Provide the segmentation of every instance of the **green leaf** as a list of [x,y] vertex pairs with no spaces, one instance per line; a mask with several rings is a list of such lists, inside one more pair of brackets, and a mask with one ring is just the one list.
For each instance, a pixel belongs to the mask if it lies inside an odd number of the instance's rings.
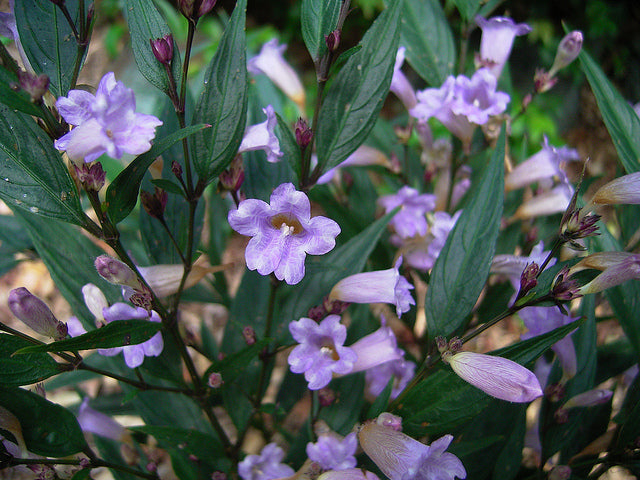
[[223,360],[215,362],[207,369],[204,375],[205,382],[209,375],[214,372],[220,373],[225,384],[230,384],[240,377],[249,365],[257,359],[261,351],[268,346],[270,339],[263,338],[252,345],[230,355],[225,357]]
[[0,384],[11,386],[27,385],[39,382],[45,379],[64,371],[51,356],[45,353],[37,353],[12,356],[17,350],[33,344],[26,340],[12,335],[4,334],[0,334]]
[[495,150],[481,180],[475,185],[470,193],[470,199],[449,236],[433,268],[425,299],[425,310],[429,337],[447,336],[460,327],[471,310],[484,286],[491,264],[499,231],[503,205],[504,177],[505,132],[503,128]]
[[384,10],[365,34],[361,42],[362,49],[349,58],[347,62],[332,81],[322,105],[318,118],[317,139],[318,164],[322,171],[333,167],[343,161],[361,145],[373,127],[389,90],[399,39],[400,0],[395,0]]
[[613,420],[621,426],[620,433],[616,441],[616,445],[619,449],[623,449],[636,440],[640,429],[640,375],[636,375],[636,377],[630,386],[627,392],[621,409]]
[[[124,14],[129,27],[131,42],[135,60],[139,70],[146,79],[153,85],[168,95],[170,94],[171,90],[165,67],[155,58],[149,40],[155,40],[172,33],[170,29],[154,4],[153,0],[129,0],[123,4]],[[179,50],[174,40],[173,56],[171,67],[172,73],[175,80],[175,85],[180,85],[182,73]]]
[[4,105],[0,105],[0,153],[3,157],[0,163],[0,197],[12,207],[17,207],[44,216],[82,225],[87,221],[83,212],[73,183],[59,153],[54,149],[52,140],[35,123],[30,117],[12,110]]
[[606,126],[618,153],[622,165],[629,174],[640,170],[640,120],[629,103],[624,99],[607,78],[601,69],[586,51],[582,50],[579,56],[582,68],[589,82]]
[[480,0],[454,0],[454,2],[463,19],[467,22],[472,21],[480,5]]
[[145,342],[158,332],[162,327],[162,323],[143,320],[134,319],[130,320],[120,320],[111,322],[100,328],[86,333],[76,337],[55,342],[43,345],[34,345],[22,348],[16,352],[17,354],[36,352],[58,352],[87,350],[99,348],[111,348],[130,345],[136,345]]
[[181,186],[174,182],[169,180],[163,179],[152,179],[151,182],[154,185],[170,193],[177,195],[184,196],[184,192]]
[[327,52],[327,48],[325,40],[325,36],[329,34],[336,29],[338,19],[342,2],[339,0],[303,0],[301,11],[301,26],[302,36],[306,46],[314,62],[318,62],[319,58]]
[[438,0],[404,0],[404,5],[402,15],[401,44],[406,47],[406,59],[414,69],[428,84],[439,87],[453,71],[455,55],[455,48],[452,34],[447,20]]
[[193,121],[209,123],[213,126],[195,137],[194,163],[201,182],[209,183],[226,168],[236,154],[245,130],[248,96],[247,98],[248,86],[246,64],[246,41],[245,34],[246,0],[238,0],[228,25],[220,41],[218,48],[205,75],[205,87],[198,101]]
[[388,403],[393,389],[393,385],[395,380],[394,378],[390,378],[389,382],[385,388],[375,399],[371,406],[367,412],[367,419],[375,418],[379,415],[387,410]]
[[299,179],[301,174],[301,152],[299,147],[296,142],[295,137],[291,130],[284,119],[280,115],[276,113],[276,115],[278,122],[276,128],[276,135],[279,139],[281,151],[283,152],[284,159],[286,159],[290,166],[292,171],[295,172],[296,178]]
[[4,104],[10,108],[15,109],[33,116],[43,117],[44,113],[42,109],[37,106],[32,102],[29,94],[22,89],[14,90],[11,85],[19,84],[18,78],[11,72],[2,66],[0,64],[0,102]]
[[330,385],[336,396],[336,401],[331,405],[320,410],[319,418],[327,422],[331,429],[341,435],[347,435],[352,429],[354,424],[358,422],[363,403],[363,393],[365,381],[363,372],[332,380]]
[[137,201],[140,184],[148,168],[156,159],[160,155],[177,142],[207,127],[204,123],[184,128],[154,143],[149,151],[137,157],[119,174],[109,186],[106,193],[105,201],[110,219],[116,224],[125,219],[135,207]]
[[[35,72],[39,74],[44,73],[50,78],[50,89],[55,98],[66,95],[71,86],[78,48],[77,43],[71,28],[62,12],[53,2],[34,0],[20,0],[15,3],[14,11],[20,40],[29,61]],[[79,25],[79,2],[84,0],[66,0],[65,5],[78,30]],[[85,4],[85,16],[87,11],[87,5]]]
[[34,393],[19,388],[0,385],[0,405],[7,409],[18,418],[27,448],[33,454],[54,457],[64,457],[78,453],[87,446],[82,432],[75,417],[71,412],[57,404],[53,403]]

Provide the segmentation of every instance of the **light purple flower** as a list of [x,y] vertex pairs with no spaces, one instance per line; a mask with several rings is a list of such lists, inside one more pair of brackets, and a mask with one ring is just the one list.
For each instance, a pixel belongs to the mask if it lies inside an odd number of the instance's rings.
[[404,74],[401,69],[404,62],[406,47],[399,47],[396,57],[393,74],[390,87],[390,91],[394,93],[402,102],[407,110],[409,110],[415,106],[417,102],[415,91]]
[[398,316],[407,311],[416,303],[409,290],[414,288],[399,272],[399,268],[402,262],[402,257],[399,257],[394,267],[386,270],[367,272],[352,275],[341,280],[335,285],[328,296],[329,300],[338,300],[351,303],[389,303],[396,306],[396,312]]
[[543,394],[541,387],[535,375],[529,370],[515,362],[502,357],[471,352],[460,352],[442,358],[450,364],[455,373],[464,380],[493,397],[512,402],[523,403],[529,402]]
[[[517,313],[523,321],[529,332],[521,335],[521,339],[526,339],[536,337],[577,320],[576,318],[565,315],[556,307],[543,307],[531,306],[521,310]],[[557,342],[552,346],[552,350],[556,353],[561,365],[566,379],[571,378],[576,375],[577,363],[576,354],[573,342],[569,334]]]
[[25,52],[20,40],[15,17],[15,0],[9,0],[9,12],[0,12],[0,35],[12,39],[15,43],[24,67],[26,71],[33,73],[34,71]]
[[478,26],[482,29],[482,33],[480,51],[480,63],[482,67],[487,67],[491,73],[495,78],[499,77],[506,62],[510,54],[515,37],[527,34],[531,31],[531,27],[524,23],[516,24],[511,18],[505,17],[494,17],[487,19],[480,16],[476,16],[475,20]]
[[296,191],[292,183],[285,183],[275,189],[270,198],[270,204],[258,199],[250,199],[240,202],[238,209],[229,212],[228,220],[232,228],[240,234],[253,237],[246,246],[245,257],[249,270],[256,270],[262,275],[267,275],[273,272],[278,279],[292,285],[301,281],[305,273],[305,254],[320,255],[326,253],[335,247],[335,238],[340,232],[340,228],[336,222],[323,216],[310,217],[310,201],[305,193]]
[[264,447],[259,455],[249,455],[242,461],[238,465],[238,473],[243,480],[272,480],[290,476],[295,473],[293,469],[287,465],[280,462],[284,457],[284,451],[274,443],[269,443]]
[[449,234],[454,227],[462,212],[462,210],[458,210],[453,216],[451,216],[445,212],[436,212],[433,216],[433,222],[431,226],[431,233],[434,238],[429,245],[427,252],[430,257],[433,258],[433,264],[438,257],[447,240]]
[[[328,170],[318,179],[317,184],[324,184],[328,183],[333,179],[340,168],[351,166],[364,166],[377,165],[390,168],[390,161],[384,153],[377,149],[363,144],[358,148],[342,162],[335,167]],[[311,168],[313,169],[317,164],[317,156],[314,152],[311,157]]]
[[385,209],[385,214],[400,206],[400,210],[394,216],[389,223],[400,237],[405,238],[412,237],[416,235],[426,235],[428,227],[426,213],[432,211],[435,207],[436,196],[431,194],[421,194],[416,190],[408,186],[404,186],[395,194],[387,195],[379,198],[377,203]]
[[[532,248],[529,256],[520,256],[508,254],[499,254],[494,256],[490,270],[491,273],[503,275],[507,277],[516,291],[516,294],[520,288],[521,275],[528,264],[535,263],[540,267],[550,252],[544,250],[544,243],[541,241]],[[550,260],[547,267],[555,265],[556,258]]]
[[92,409],[89,405],[89,397],[85,397],[79,409],[77,416],[78,423],[83,431],[92,433],[116,441],[121,442],[128,437],[128,431],[111,417],[101,412]]
[[306,452],[309,459],[319,464],[323,470],[343,470],[353,468],[357,465],[355,454],[358,443],[357,438],[355,433],[351,433],[342,439],[336,436],[330,434],[326,435],[320,435],[316,443],[309,442],[306,447]]
[[67,325],[57,319],[46,304],[39,298],[32,294],[25,287],[20,287],[10,291],[8,298],[8,305],[13,314],[33,330],[38,333],[56,340],[63,340],[67,335]]
[[432,117],[437,118],[445,127],[462,141],[465,149],[469,148],[473,132],[476,125],[482,125],[488,122],[491,116],[497,115],[505,111],[510,98],[506,93],[496,91],[497,80],[488,70],[483,68],[475,72],[471,78],[461,75],[455,77],[449,76],[440,88],[431,88],[420,91],[416,94],[419,103],[408,113],[419,120],[425,121]]
[[83,90],[70,90],[67,97],[60,97],[56,103],[58,110],[65,120],[76,128],[54,142],[57,150],[66,151],[71,160],[78,161],[92,162],[105,153],[114,158],[121,158],[124,153],[138,155],[151,149],[151,142],[155,136],[155,128],[163,123],[154,116],[135,112],[136,104],[133,91],[117,80],[113,72],[109,72],[101,79],[95,96]]
[[[640,204],[640,171],[622,176],[611,181],[598,189],[591,200],[589,206],[598,205],[625,204]],[[584,211],[588,211],[588,206]]]
[[343,346],[346,336],[346,327],[340,323],[340,317],[336,315],[329,315],[319,324],[312,320],[304,317],[297,321],[292,321],[289,325],[289,329],[293,337],[299,344],[289,353],[288,362],[293,373],[304,373],[306,379],[309,383],[308,387],[312,390],[318,390],[329,384],[333,374],[345,374],[350,373],[357,359],[357,355],[351,348]]
[[565,35],[559,44],[553,64],[548,73],[549,77],[553,77],[557,71],[558,71],[572,63],[578,56],[582,48],[583,40],[583,36],[581,31],[572,31]]
[[570,269],[569,275],[584,269],[593,269],[603,271],[588,283],[579,288],[579,293],[582,295],[596,293],[618,285],[632,279],[640,279],[640,254],[613,251],[611,252],[600,252],[592,254],[584,258]]
[[280,161],[280,157],[284,154],[280,149],[279,141],[274,131],[277,124],[277,120],[275,112],[271,104],[262,110],[267,116],[267,120],[258,124],[249,126],[246,131],[240,145],[238,153],[243,153],[249,151],[264,150],[267,155],[267,161],[271,163],[276,163]]
[[456,477],[462,479],[466,478],[466,471],[461,461],[453,454],[446,451],[454,436],[446,435],[435,441],[430,445],[426,445],[392,428],[379,425],[374,422],[368,422],[361,429],[358,434],[361,447],[370,458],[390,480],[452,480]]
[[368,393],[375,397],[379,396],[392,378],[394,378],[390,398],[395,399],[402,391],[413,377],[415,373],[416,363],[402,358],[383,363],[367,370],[366,369],[365,378]]
[[379,480],[379,477],[371,472],[366,471],[360,468],[351,468],[353,469],[339,470],[333,470],[326,472],[322,473],[318,478],[318,480]]
[[569,399],[562,407],[565,410],[578,407],[589,407],[605,403],[609,401],[613,394],[613,391],[606,389],[592,389],[574,396]]
[[357,359],[354,364],[351,373],[362,371],[367,371],[372,368],[391,362],[402,360],[404,352],[397,347],[397,341],[392,329],[385,324],[384,318],[382,318],[382,324],[380,328],[358,340],[349,347],[356,353]]
[[540,193],[522,203],[516,211],[513,218],[523,220],[560,213],[564,212],[570,203],[574,190],[572,186],[567,183],[560,183],[551,189]]

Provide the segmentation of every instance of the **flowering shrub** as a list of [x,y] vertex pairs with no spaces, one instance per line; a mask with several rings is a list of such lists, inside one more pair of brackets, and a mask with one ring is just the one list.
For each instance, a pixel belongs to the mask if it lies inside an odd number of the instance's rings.
[[[83,0],[21,0],[0,14],[0,80],[0,197],[12,213],[0,216],[1,273],[8,272],[22,259],[41,259],[72,312],[62,314],[30,284],[11,289],[0,331],[0,468],[47,478],[91,478],[94,469],[108,467],[116,479],[149,478],[274,480],[278,479],[419,480],[563,478],[594,479],[616,465],[638,475],[640,316],[640,220],[629,204],[640,204],[640,119],[586,52],[590,41],[576,30],[560,40],[554,62],[531,73],[530,91],[509,79],[511,49],[537,28],[491,11],[497,2],[454,2],[390,0],[356,45],[342,33],[347,17],[361,14],[346,0],[303,0],[300,4],[301,35],[316,75],[302,75],[281,39],[247,34],[247,0],[237,0],[205,72],[190,76],[199,32],[217,17],[214,0],[178,0],[176,11],[156,0],[121,1],[142,86],[105,68],[93,85],[79,84],[96,19],[104,5]],[[575,148],[545,137],[541,148],[528,148],[530,109],[559,82],[565,69],[583,70],[617,149],[623,176],[596,183],[573,167],[586,161]],[[615,342],[598,341],[604,323],[621,327]],[[75,402],[58,404],[60,388],[78,394]],[[502,327],[504,348],[496,349],[494,332]],[[126,413],[133,421],[124,427],[113,414]]]

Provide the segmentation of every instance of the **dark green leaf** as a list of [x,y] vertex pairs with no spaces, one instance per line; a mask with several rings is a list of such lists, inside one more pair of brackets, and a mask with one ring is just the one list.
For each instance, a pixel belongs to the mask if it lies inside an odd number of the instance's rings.
[[74,415],[69,411],[59,405],[53,403],[34,393],[19,388],[0,385],[0,405],[7,409],[18,418],[27,449],[34,454],[55,457],[64,457],[75,454],[83,450],[86,444],[83,434]]
[[357,373],[332,380],[330,385],[336,396],[336,400],[332,405],[322,408],[319,415],[320,419],[324,420],[330,427],[334,431],[342,435],[347,435],[352,429],[354,424],[358,422],[363,402],[363,393],[365,381],[364,377],[364,373]]
[[[155,58],[149,41],[161,38],[172,32],[154,4],[153,0],[129,0],[123,4],[123,9],[129,28],[134,57],[139,70],[146,79],[153,85],[168,95],[171,90],[165,67]],[[175,85],[180,85],[181,77],[181,64],[179,50],[174,40],[173,57],[171,65],[172,74],[175,80]]]
[[399,31],[400,1],[394,0],[380,15],[366,33],[361,41],[362,49],[349,58],[345,65],[337,74],[327,92],[319,114],[317,131],[318,163],[322,171],[333,167],[343,161],[361,145],[373,127],[389,90],[399,39]]
[[269,343],[270,339],[261,339],[256,343],[230,355],[225,357],[223,360],[215,362],[209,367],[205,373],[205,381],[210,374],[214,372],[220,373],[225,384],[229,384],[235,381],[246,369],[251,363],[257,360],[260,353]]
[[300,149],[296,142],[295,137],[287,123],[280,115],[276,113],[278,123],[276,127],[276,135],[279,139],[281,151],[283,152],[283,156],[287,161],[293,172],[295,172],[297,178],[300,179],[301,169],[301,154]]
[[33,116],[43,117],[44,112],[32,102],[29,94],[25,91],[21,89],[15,89],[11,87],[14,85],[19,85],[18,78],[11,72],[0,65],[0,102],[4,104],[10,108],[15,109]]
[[17,252],[32,248],[33,248],[33,243],[25,230],[23,225],[17,217],[10,215],[0,215],[0,241],[3,247]]
[[181,186],[174,182],[169,180],[163,179],[151,179],[151,183],[160,188],[170,193],[177,195],[184,196],[184,193]]
[[469,22],[473,19],[480,5],[480,0],[454,0],[455,5],[465,21]]
[[91,470],[90,468],[86,468],[78,471],[71,477],[71,480],[91,480]]
[[117,176],[107,189],[105,201],[110,219],[116,224],[126,218],[133,209],[137,201],[140,184],[147,170],[157,157],[177,142],[207,127],[204,123],[184,128],[156,142],[149,151],[137,157]]
[[301,26],[302,36],[313,61],[317,62],[321,56],[327,52],[327,48],[325,40],[325,36],[332,32],[336,28],[342,0],[303,0],[301,12]]
[[629,174],[640,170],[640,120],[630,104],[620,94],[606,77],[602,70],[586,51],[582,50],[579,56],[582,68],[589,82],[606,126],[610,134],[619,156],[622,165]]
[[627,392],[621,410],[613,420],[621,426],[620,433],[616,441],[617,447],[622,449],[635,442],[640,431],[640,375],[636,375],[636,377],[630,386]]
[[193,121],[209,123],[213,126],[195,137],[194,162],[201,182],[209,183],[226,168],[236,154],[245,130],[247,110],[247,94],[248,86],[246,64],[246,41],[245,34],[246,0],[238,0],[228,25],[205,75],[205,87],[198,102]]
[[494,253],[503,208],[505,133],[503,128],[495,150],[481,180],[475,185],[470,193],[470,199],[449,236],[433,268],[425,299],[425,308],[429,338],[449,335],[458,329],[475,304],[487,278]]
[[55,218],[80,225],[85,224],[86,218],[82,210],[75,187],[59,153],[53,148],[53,142],[35,123],[31,118],[0,104],[0,153],[3,157],[0,163],[0,197],[11,206],[21,208],[43,216]]
[[391,378],[388,383],[384,390],[376,397],[373,403],[369,409],[367,413],[367,419],[375,418],[379,415],[387,410],[388,403],[392,392],[395,379]]
[[[21,43],[32,67],[37,74],[44,73],[50,78],[50,89],[55,97],[65,96],[70,88],[78,50],[77,43],[71,28],[62,12],[53,2],[34,0],[20,0],[15,3],[14,11],[19,35]],[[78,30],[79,25],[79,2],[84,0],[67,0],[65,4]],[[87,8],[86,3],[84,10],[86,16]]]
[[22,348],[33,344],[26,340],[12,335],[4,334],[0,334],[0,384],[11,386],[27,385],[39,382],[59,373],[63,370],[50,355],[43,353],[39,353],[11,356],[18,350]]
[[448,22],[438,0],[405,0],[402,15],[401,42],[406,48],[406,58],[415,71],[430,85],[439,87],[452,72],[454,67],[455,49],[453,38]]

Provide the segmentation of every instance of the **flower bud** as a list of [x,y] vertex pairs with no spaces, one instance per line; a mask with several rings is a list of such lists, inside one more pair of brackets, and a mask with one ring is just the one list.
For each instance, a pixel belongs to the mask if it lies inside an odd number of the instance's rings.
[[250,346],[255,344],[256,342],[256,334],[254,329],[250,326],[245,326],[243,329],[242,334],[244,338],[247,345]]
[[336,395],[334,391],[327,387],[325,387],[318,390],[318,398],[319,402],[322,407],[327,407],[332,405],[336,400]]
[[106,178],[106,174],[100,162],[95,162],[91,163],[83,163],[79,166],[74,163],[74,168],[78,179],[85,190],[88,191],[97,192],[101,190],[105,183]]
[[155,57],[161,64],[168,65],[171,63],[173,56],[173,48],[174,48],[172,35],[170,34],[165,34],[162,38],[150,39],[150,43],[153,53]]
[[567,66],[575,60],[581,51],[583,40],[582,32],[578,31],[572,31],[563,38],[560,43],[552,66],[549,72],[549,76],[552,77],[561,69]]
[[142,290],[143,287],[134,271],[124,263],[107,255],[101,255],[96,258],[94,265],[99,275],[109,282],[116,285],[127,286],[137,290]]
[[21,70],[18,75],[19,79],[19,87],[30,95],[31,101],[35,103],[42,101],[42,97],[48,90],[50,81],[48,76],[44,74],[39,75],[26,71]]
[[167,192],[156,186],[153,194],[145,191],[141,191],[140,194],[141,203],[145,211],[152,217],[161,220],[164,218],[164,213],[168,199],[168,195]]
[[188,19],[195,20],[208,13],[213,9],[216,3],[216,0],[178,0],[178,6],[183,15]]
[[171,165],[171,170],[174,175],[179,179],[182,178],[182,174],[183,172],[182,167],[179,162],[178,162],[174,160]]
[[392,429],[395,431],[402,431],[402,418],[387,412],[383,412],[377,417],[376,422],[379,425],[387,427]]
[[217,372],[214,372],[209,375],[208,382],[207,382],[209,387],[216,389],[220,388],[224,383],[223,379],[221,374]]
[[520,282],[520,288],[519,292],[518,297],[522,297],[528,293],[532,289],[537,285],[537,276],[539,272],[539,266],[534,262],[527,264],[521,275]]
[[340,44],[341,36],[341,32],[338,28],[327,35],[325,35],[325,40],[327,47],[330,52],[335,52]]
[[305,150],[311,141],[313,136],[313,132],[307,123],[303,118],[298,118],[295,124],[295,133],[296,143],[300,146],[301,150]]
[[238,154],[234,158],[228,168],[221,173],[219,177],[219,187],[220,189],[232,192],[237,192],[240,188],[245,178],[245,174],[242,160],[242,156]]
[[587,407],[607,403],[614,393],[610,390],[602,389],[593,389],[577,395],[568,400],[563,406],[562,408],[566,409],[578,407]]
[[54,339],[55,340],[63,340],[67,335],[67,325],[57,320],[52,312],[44,302],[32,294],[25,287],[21,287],[10,291],[8,299],[8,305],[14,315],[36,332]]
[[590,201],[590,205],[633,204],[640,204],[640,172],[636,172],[631,174],[622,176],[611,181],[598,189]]
[[567,301],[581,296],[585,293],[582,293],[578,283],[575,279],[571,278],[570,269],[566,266],[563,267],[554,280],[551,292],[552,297],[561,301]]

